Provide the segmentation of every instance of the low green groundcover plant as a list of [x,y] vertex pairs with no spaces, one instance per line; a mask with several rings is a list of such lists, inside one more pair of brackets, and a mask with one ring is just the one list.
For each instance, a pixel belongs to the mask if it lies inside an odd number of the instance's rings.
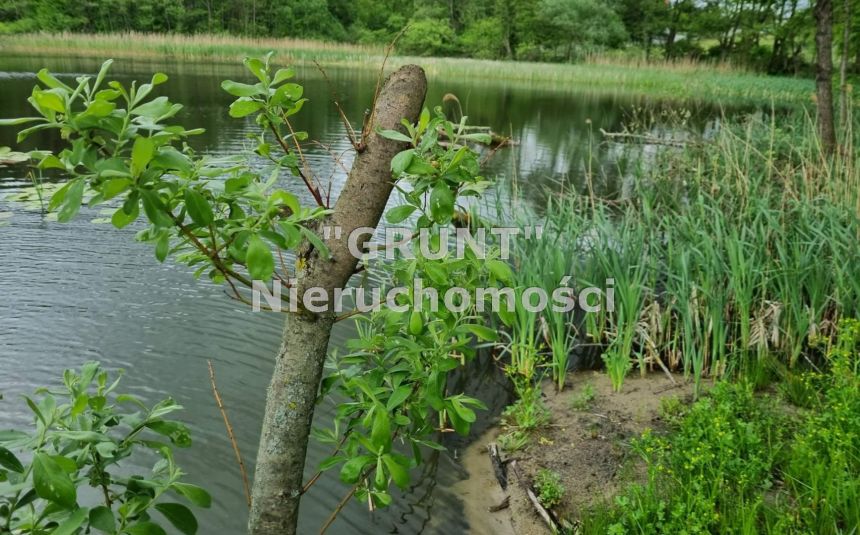
[[686,411],[669,417],[671,431],[663,437],[648,431],[632,446],[648,466],[648,478],[645,484],[633,486],[616,498],[615,503],[587,518],[583,527],[587,533],[799,533],[822,534],[855,533],[860,525],[860,346],[860,320],[842,320],[835,341],[819,340],[817,345],[824,354],[826,367],[798,373],[799,377],[785,378],[783,385],[799,382],[807,386],[801,407],[793,406],[785,388],[776,389],[781,393],[757,394],[750,383],[743,381],[721,383]]
[[[168,523],[185,535],[197,534],[198,524],[193,513],[182,501],[201,507],[210,507],[211,497],[204,489],[182,481],[183,473],[174,461],[173,448],[191,446],[190,433],[183,423],[164,417],[182,407],[169,398],[149,407],[133,395],[116,393],[119,377],[110,382],[108,374],[96,362],[88,362],[78,371],[66,370],[63,375],[63,387],[59,389],[38,389],[38,399],[24,398],[34,415],[35,429],[30,433],[15,431],[0,431],[0,534],[67,535],[82,533],[101,533],[131,535],[164,535]],[[131,467],[140,465],[147,456],[147,449],[159,458],[148,475],[133,474]]]

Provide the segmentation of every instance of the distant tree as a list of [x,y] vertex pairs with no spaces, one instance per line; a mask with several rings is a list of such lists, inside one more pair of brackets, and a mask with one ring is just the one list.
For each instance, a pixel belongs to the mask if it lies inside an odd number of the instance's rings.
[[814,10],[816,25],[815,41],[816,45],[816,85],[818,120],[818,126],[822,147],[825,153],[829,155],[834,153],[836,146],[836,139],[833,108],[832,81],[832,73],[833,69],[832,52],[833,10],[832,0],[817,0]]
[[605,47],[616,47],[621,45],[627,37],[623,24],[618,14],[605,3],[594,0],[542,0],[540,4],[540,19],[543,29],[541,42],[549,51],[550,59],[562,59],[569,62],[574,59],[577,48],[588,51]]
[[409,55],[426,56],[447,56],[456,54],[459,50],[458,37],[445,21],[428,19],[424,19],[411,22],[407,30],[397,42],[398,51]]
[[644,49],[646,58],[650,57],[653,44],[656,38],[662,35],[667,25],[668,8],[665,0],[620,0],[617,9],[631,41]]
[[482,59],[497,59],[505,57],[505,52],[504,31],[500,20],[494,16],[476,21],[467,26],[461,38],[461,42],[464,51],[470,56]]

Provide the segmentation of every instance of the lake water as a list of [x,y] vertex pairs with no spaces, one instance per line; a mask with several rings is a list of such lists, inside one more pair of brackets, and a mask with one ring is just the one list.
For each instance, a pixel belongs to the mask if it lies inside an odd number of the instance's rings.
[[[91,223],[99,211],[85,209],[68,225],[42,219],[39,212],[8,199],[29,185],[23,168],[0,167],[0,210],[8,224],[0,228],[0,392],[0,428],[30,428],[32,418],[21,397],[39,386],[58,383],[62,369],[96,359],[109,369],[124,368],[127,373],[123,388],[152,402],[171,395],[186,408],[179,417],[191,426],[195,446],[179,453],[178,460],[191,481],[207,488],[214,497],[212,510],[198,512],[202,533],[243,533],[247,513],[238,469],[210,388],[206,360],[211,360],[241,449],[251,474],[266,392],[283,320],[274,314],[254,313],[226,297],[222,288],[194,280],[186,267],[156,262],[150,246],[133,241],[134,229],[117,230],[109,225]],[[431,78],[427,104],[436,106],[447,92],[456,94],[471,124],[486,125],[519,141],[517,147],[496,153],[486,172],[489,177],[515,174],[533,203],[550,188],[582,189],[591,146],[602,192],[611,195],[619,192],[624,165],[623,151],[616,145],[603,144],[598,130],[617,131],[637,107],[659,112],[670,107],[640,98],[591,94],[586,87],[547,89]],[[445,436],[449,451],[435,456],[413,488],[388,509],[371,513],[353,499],[328,533],[483,533],[481,526],[469,526],[462,514],[462,501],[450,488],[465,476],[457,457],[466,440]],[[111,69],[117,80],[147,80],[155,70],[167,73],[171,79],[159,91],[186,106],[178,118],[187,128],[204,127],[207,133],[194,139],[194,147],[209,154],[241,153],[254,126],[251,121],[231,119],[226,112],[232,98],[219,88],[221,79],[248,80],[241,68],[230,65],[160,63],[120,60]],[[317,70],[300,69],[298,79],[311,99],[297,118],[295,125],[339,155],[349,148],[344,128],[328,96],[337,91],[347,116],[358,126],[372,99],[376,73],[330,69],[327,83]],[[0,117],[33,115],[26,100],[36,80],[34,73],[43,66],[66,78],[97,71],[101,60],[3,57],[0,53]],[[302,500],[300,533],[317,532],[346,489],[333,473],[325,475]],[[498,410],[507,400],[506,388],[491,359],[483,359],[460,381]],[[333,176],[335,193],[345,176],[326,149],[308,147],[309,160],[319,177]],[[331,449],[311,441],[307,466],[309,475]],[[718,114],[715,108],[692,106],[692,118],[704,129]],[[33,137],[24,148],[59,148],[57,140],[50,134]],[[0,145],[15,146],[16,127],[0,127]],[[348,324],[336,327],[331,344],[339,347],[352,332]],[[331,406],[323,404],[316,412],[316,425],[325,426],[331,421]],[[352,157],[348,152],[341,162],[348,168]]]

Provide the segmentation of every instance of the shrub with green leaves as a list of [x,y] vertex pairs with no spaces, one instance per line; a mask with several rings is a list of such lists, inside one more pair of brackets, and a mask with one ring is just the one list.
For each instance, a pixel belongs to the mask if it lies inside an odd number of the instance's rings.
[[[169,122],[182,107],[163,96],[152,98],[154,88],[168,79],[157,72],[149,83],[128,85],[105,80],[112,62],[105,62],[95,79],[83,75],[71,86],[42,69],[29,101],[39,116],[0,120],[0,125],[35,124],[17,134],[20,141],[35,131],[56,130],[68,146],[55,153],[34,150],[28,154],[40,170],[57,169],[70,180],[52,194],[48,209],[57,211],[60,222],[72,219],[85,201],[91,206],[108,203],[113,211],[111,222],[120,229],[145,218],[137,238],[153,244],[159,262],[171,255],[217,283],[227,283],[236,299],[247,301],[236,287],[254,288],[253,280],[272,285],[303,278],[309,256],[331,259],[325,243],[316,235],[334,205],[303,157],[301,145],[308,133],[294,130],[291,119],[307,101],[290,68],[274,69],[270,55],[243,61],[253,83],[225,80],[221,87],[235,98],[228,111],[233,118],[253,118],[256,124],[254,153],[270,162],[272,169],[262,174],[249,153],[226,157],[200,156],[186,144],[187,137],[200,132]],[[422,307],[424,297],[413,294],[413,279],[420,278],[441,297],[455,285],[473,296],[475,287],[512,282],[512,273],[495,246],[488,247],[486,258],[467,247],[464,255],[437,254],[458,212],[468,211],[470,198],[478,197],[491,183],[480,175],[480,163],[474,143],[490,143],[490,135],[467,128],[465,117],[453,124],[438,108],[423,111],[415,124],[403,119],[403,130],[375,130],[372,117],[359,137],[349,136],[354,149],[360,154],[370,133],[403,143],[405,148],[390,160],[391,179],[404,202],[385,214],[389,223],[411,225],[415,237],[423,232],[435,253],[426,255],[415,239],[411,255],[401,255],[391,262],[379,260],[384,282],[381,296],[394,284],[409,288],[392,303],[375,303],[373,312],[332,317],[333,321],[355,316],[359,337],[348,344],[350,353],[330,359],[331,372],[322,383],[322,396],[334,389],[347,400],[339,404],[333,428],[314,432],[321,441],[338,444],[320,469],[340,468],[340,477],[358,497],[382,506],[390,503],[389,485],[408,486],[410,469],[420,463],[422,447],[440,448],[430,435],[451,430],[466,435],[482,404],[476,399],[447,390],[447,374],[473,357],[475,342],[495,341],[496,332],[484,324],[478,303],[458,297],[454,306]],[[295,194],[278,187],[280,172],[290,173],[294,185],[307,189],[313,205],[303,207]],[[286,266],[283,253],[296,253],[295,268]],[[309,315],[302,304],[282,295],[282,300]],[[369,257],[362,267],[372,270]]]
[[564,497],[566,490],[561,481],[561,476],[556,472],[546,469],[541,469],[535,477],[534,486],[538,493],[538,499],[543,506],[550,509],[559,505]]
[[[34,399],[24,398],[34,415],[35,428],[32,432],[0,431],[0,533],[72,535],[82,533],[99,533],[133,535],[156,535],[165,533],[163,526],[170,524],[186,535],[197,534],[198,523],[187,503],[200,507],[209,507],[212,499],[204,489],[182,481],[183,473],[174,461],[173,448],[191,446],[191,438],[185,424],[165,417],[183,407],[169,398],[149,407],[133,395],[116,393],[120,377],[110,381],[108,372],[101,369],[98,363],[88,361],[79,371],[65,370],[62,389],[41,388]],[[130,467],[142,462],[144,449],[160,457],[148,474],[134,474]]]
[[796,395],[782,399],[766,394],[756,394],[750,383],[720,383],[705,397],[693,404],[686,413],[679,413],[670,420],[670,431],[661,437],[649,431],[632,445],[648,467],[648,482],[633,486],[616,498],[615,504],[586,519],[584,533],[805,533],[828,534],[850,533],[860,525],[860,363],[860,321],[841,320],[836,338],[820,342],[826,355],[826,368],[814,373],[814,380],[805,381],[799,407],[787,408],[784,403],[797,399]]

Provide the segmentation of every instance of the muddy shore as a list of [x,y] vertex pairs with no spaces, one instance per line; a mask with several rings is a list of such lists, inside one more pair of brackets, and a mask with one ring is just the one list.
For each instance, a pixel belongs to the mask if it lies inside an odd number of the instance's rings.
[[[679,375],[671,378],[663,374],[652,374],[642,377],[632,374],[626,379],[621,393],[614,393],[606,373],[585,371],[570,374],[564,390],[558,394],[550,383],[544,383],[543,399],[552,416],[550,424],[532,434],[526,448],[513,452],[502,452],[509,482],[506,491],[499,486],[488,452],[488,445],[498,443],[498,436],[504,432],[500,424],[492,427],[463,451],[462,462],[470,477],[454,486],[465,504],[465,514],[475,534],[510,535],[541,535],[551,531],[527,496],[526,488],[532,485],[534,476],[543,468],[559,474],[565,490],[564,499],[550,512],[558,519],[573,524],[590,508],[612,498],[625,486],[644,477],[644,469],[629,449],[629,441],[650,428],[658,431],[664,427],[661,415],[661,404],[667,397],[690,401],[692,389]],[[510,505],[496,512],[489,512],[507,499]]]

